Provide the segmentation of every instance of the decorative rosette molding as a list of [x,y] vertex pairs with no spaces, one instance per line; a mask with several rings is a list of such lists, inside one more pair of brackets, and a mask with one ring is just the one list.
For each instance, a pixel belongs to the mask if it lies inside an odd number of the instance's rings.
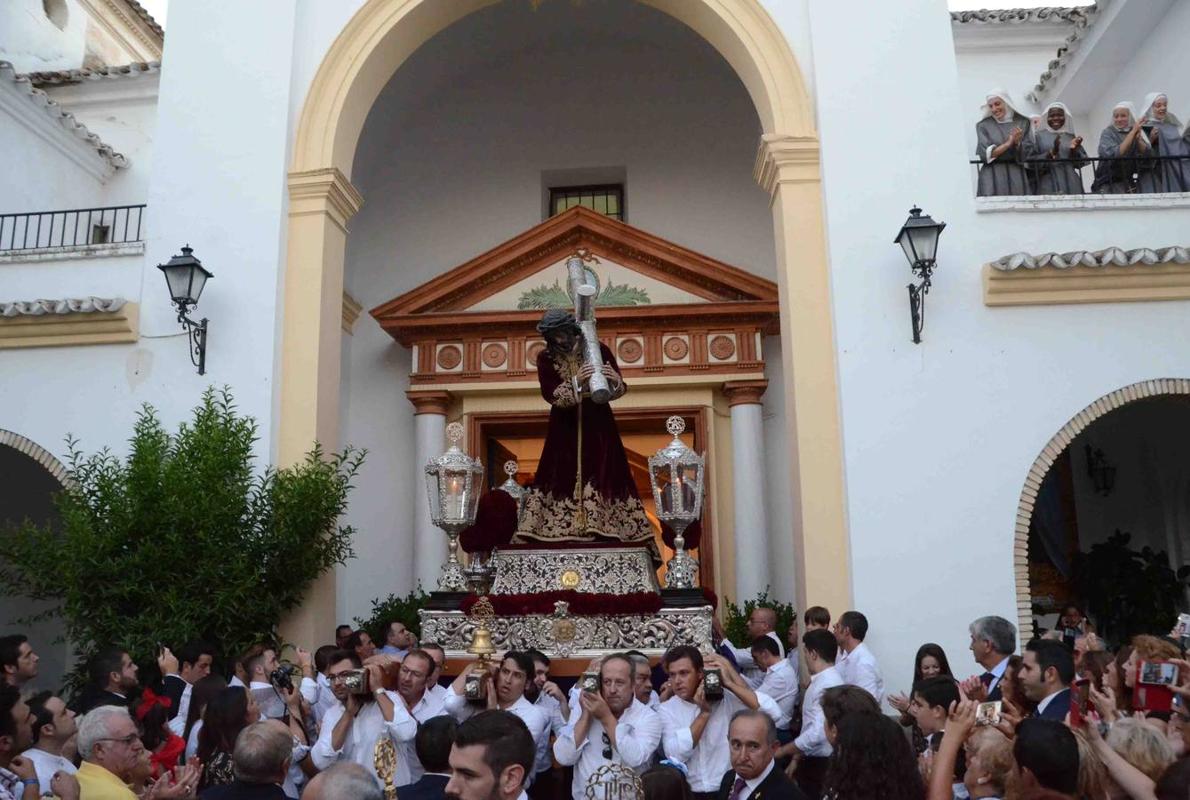
[[1003,256],[985,265],[983,276],[984,303],[989,306],[1151,301],[1190,299],[1190,246],[1170,246],[1162,248],[1144,248],[1126,249],[1114,247],[1091,251],[1081,250],[1035,254],[1020,252]]
[[45,299],[26,301],[0,302],[0,317],[30,316],[39,316],[47,314],[98,313],[117,312],[128,302],[122,298],[104,298],[90,297],[88,298],[73,298],[49,300]]

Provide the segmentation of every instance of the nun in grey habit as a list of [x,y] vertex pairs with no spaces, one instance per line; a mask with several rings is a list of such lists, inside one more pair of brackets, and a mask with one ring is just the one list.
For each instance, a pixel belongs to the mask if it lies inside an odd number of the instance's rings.
[[1025,195],[1030,193],[1028,178],[1022,163],[1024,156],[1023,141],[1030,127],[1029,120],[1017,110],[1007,92],[998,89],[987,93],[985,105],[981,107],[982,117],[976,125],[977,142],[976,157],[983,163],[979,170],[977,196],[1006,195]]
[[1149,129],[1149,140],[1155,155],[1165,157],[1178,155],[1181,159],[1159,158],[1147,187],[1142,180],[1142,192],[1175,192],[1190,191],[1190,131],[1183,132],[1181,123],[1168,109],[1168,96],[1163,92],[1155,92],[1145,96],[1145,110],[1142,124]]
[[1154,183],[1152,172],[1155,162],[1147,157],[1152,154],[1152,147],[1137,118],[1135,106],[1130,101],[1120,101],[1112,107],[1112,123],[1102,131],[1097,152],[1100,160],[1096,167],[1092,192],[1104,194],[1123,194],[1137,192],[1142,183]]
[[1032,174],[1036,193],[1043,195],[1067,195],[1085,193],[1080,169],[1088,163],[1087,155],[1082,146],[1082,136],[1075,136],[1070,111],[1062,102],[1053,102],[1046,107],[1042,116],[1041,125],[1033,129],[1024,142],[1025,156]]

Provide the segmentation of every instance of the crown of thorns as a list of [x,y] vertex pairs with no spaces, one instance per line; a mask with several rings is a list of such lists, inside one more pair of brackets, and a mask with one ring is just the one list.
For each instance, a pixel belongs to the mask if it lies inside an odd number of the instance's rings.
[[577,321],[572,313],[564,309],[551,309],[546,311],[536,329],[540,333],[544,335],[550,332],[566,328],[577,328]]

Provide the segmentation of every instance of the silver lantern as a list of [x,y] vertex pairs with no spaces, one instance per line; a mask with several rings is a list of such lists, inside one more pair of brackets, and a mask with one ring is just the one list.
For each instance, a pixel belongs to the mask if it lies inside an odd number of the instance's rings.
[[675,531],[674,555],[667,565],[666,586],[673,589],[687,589],[694,588],[699,563],[685,549],[684,530],[701,516],[703,484],[705,466],[704,459],[685,445],[678,436],[685,430],[685,423],[681,416],[671,416],[666,423],[667,430],[674,437],[671,442],[648,459],[649,476],[658,518]]
[[459,534],[474,523],[482,487],[483,465],[478,459],[473,459],[460,450],[458,445],[464,435],[462,423],[455,422],[447,426],[446,433],[450,445],[446,452],[426,464],[425,472],[430,512],[433,523],[447,534],[449,555],[438,581],[438,591],[459,592],[466,590],[466,577],[457,556]]

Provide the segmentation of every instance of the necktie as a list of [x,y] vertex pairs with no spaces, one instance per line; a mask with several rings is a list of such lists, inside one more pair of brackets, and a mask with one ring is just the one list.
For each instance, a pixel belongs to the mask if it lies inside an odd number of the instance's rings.
[[727,800],[739,800],[742,796],[746,783],[742,777],[737,776],[734,783],[731,791]]
[[981,682],[985,689],[989,687],[995,679],[993,674],[990,672],[984,672],[980,677]]

